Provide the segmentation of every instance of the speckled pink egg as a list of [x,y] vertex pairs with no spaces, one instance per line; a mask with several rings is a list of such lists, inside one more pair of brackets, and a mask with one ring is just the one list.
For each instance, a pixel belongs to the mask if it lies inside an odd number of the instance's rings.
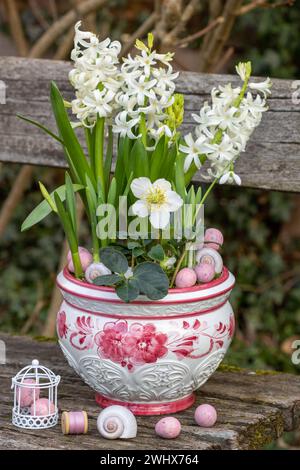
[[[92,262],[93,261],[93,257],[92,255],[86,248],[82,247],[78,247],[78,250],[81,263],[83,271],[85,271]],[[74,267],[71,252],[69,251],[67,256],[68,270],[73,273],[74,271]]]
[[178,273],[175,280],[175,284],[177,288],[186,288],[194,286],[196,284],[197,278],[196,274],[194,270],[190,268],[182,268]]
[[46,398],[41,398],[37,400],[36,399],[35,403],[32,403],[30,411],[32,416],[44,416],[55,413],[55,407],[54,403],[50,401]]
[[[20,407],[27,407],[31,405],[33,403],[34,399],[38,399],[40,391],[38,387],[26,387],[18,386],[16,392],[17,401],[20,405]],[[22,384],[36,384],[36,381],[33,379],[25,379]]]
[[213,279],[215,275],[215,271],[214,266],[213,264],[203,263],[202,263],[194,267],[195,273],[196,273],[198,282],[201,282],[205,283],[209,282]]
[[179,435],[181,431],[181,425],[180,421],[176,418],[172,417],[164,417],[156,423],[155,430],[156,434],[161,437],[165,439],[173,439],[179,436]]
[[212,248],[216,250],[219,250],[220,246],[222,246],[224,241],[223,235],[218,229],[212,228],[208,228],[205,232],[204,240],[207,247]]
[[199,406],[198,406],[195,411],[194,418],[197,424],[202,427],[213,427],[217,420],[217,414],[216,409],[211,405],[207,404],[203,404]]

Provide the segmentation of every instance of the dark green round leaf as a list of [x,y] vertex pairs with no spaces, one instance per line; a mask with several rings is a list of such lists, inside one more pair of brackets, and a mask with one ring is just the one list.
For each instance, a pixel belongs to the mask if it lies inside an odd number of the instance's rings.
[[158,245],[155,245],[150,249],[148,253],[149,257],[155,260],[156,261],[163,261],[165,257],[165,254],[163,249],[161,245],[160,244],[156,244]]
[[114,248],[110,247],[105,247],[107,248],[102,248],[100,251],[100,258],[102,263],[113,272],[116,273],[125,273],[128,269],[128,264],[127,259],[124,254],[121,253],[121,252]]
[[136,257],[140,256],[145,253],[145,250],[143,248],[139,248],[137,247],[133,249],[132,252],[133,256]]
[[122,278],[118,275],[117,274],[113,274],[111,275],[107,275],[99,276],[93,280],[93,282],[95,285],[102,286],[112,286],[119,282]]
[[119,297],[124,301],[128,303],[129,302],[135,299],[139,294],[140,293],[139,288],[138,282],[134,279],[127,279],[129,280],[124,280],[121,285],[117,286],[116,288],[116,292]]
[[134,276],[137,281],[139,286],[140,292],[146,295],[149,299],[154,300],[158,300],[166,296],[168,292],[169,285],[169,281],[167,276],[161,267],[157,264],[150,262],[145,262],[138,265],[134,270]]
[[136,241],[129,241],[127,245],[128,249],[131,250],[136,249],[134,248],[139,248],[141,247],[141,243]]

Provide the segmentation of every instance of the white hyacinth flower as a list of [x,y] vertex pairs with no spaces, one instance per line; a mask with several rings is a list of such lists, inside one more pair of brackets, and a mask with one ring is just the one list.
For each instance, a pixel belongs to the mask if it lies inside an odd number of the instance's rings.
[[221,142],[220,143],[210,144],[207,145],[207,155],[210,160],[216,160],[221,162],[226,161],[231,161],[235,155],[234,146],[232,139],[227,135],[229,134],[224,134]]
[[201,166],[200,158],[199,158],[201,154],[206,153],[208,149],[207,144],[208,142],[206,136],[202,135],[196,139],[198,140],[194,141],[191,132],[184,137],[185,145],[180,143],[179,150],[187,155],[184,162],[184,172],[186,173],[190,167],[193,161],[198,170]]
[[159,179],[152,183],[148,177],[140,177],[133,180],[131,184],[131,191],[138,200],[131,206],[132,213],[140,217],[145,217],[149,216],[149,219],[152,226],[157,229],[162,229],[166,228],[170,220],[170,214],[178,210],[182,206],[183,202],[182,198],[174,191],[172,189],[170,182],[164,179]]
[[110,90],[107,91],[105,90],[100,91],[99,89],[96,89],[83,99],[82,101],[85,106],[89,108],[89,112],[97,115],[101,117],[106,117],[111,115],[112,109],[112,105],[110,104],[114,97],[114,93]]
[[128,90],[128,96],[131,97],[129,96],[135,95],[137,99],[137,104],[140,106],[144,106],[145,100],[147,98],[154,98],[154,94],[152,90],[152,89],[156,83],[156,80],[152,80],[148,81],[144,75],[141,75],[137,81],[134,79],[130,79],[130,83],[131,89]]
[[[173,54],[158,54],[155,50],[143,45],[140,40],[136,46],[139,51],[139,53],[133,57],[129,54],[123,61],[121,68],[122,85],[119,92],[116,96],[116,102],[121,107],[120,111],[126,111],[128,121],[142,116],[145,123],[145,127],[154,141],[150,149],[154,149],[159,138],[164,133],[171,139],[173,135],[169,128],[165,126],[165,121],[168,117],[166,110],[173,104],[175,88],[174,80],[178,77],[178,72],[174,72],[170,64]],[[116,122],[115,130],[117,133],[118,125]]]
[[241,178],[232,170],[230,171],[228,171],[223,174],[219,181],[219,184],[232,183],[236,183],[237,185],[241,185]]
[[80,30],[81,22],[79,21],[75,26],[74,48],[71,54],[71,58],[74,62],[74,67],[69,74],[69,78],[76,91],[76,98],[72,102],[72,111],[85,127],[92,127],[95,123],[98,117],[111,117],[116,107],[115,98],[122,84],[122,79],[118,68],[119,64],[118,55],[121,49],[121,44],[117,41],[112,41],[108,38],[100,42],[96,35],[92,33]]
[[250,88],[259,92],[263,93],[264,97],[271,94],[271,90],[272,84],[271,79],[268,77],[265,81],[261,82],[255,82],[249,83],[249,88]]
[[130,119],[130,117],[128,120],[128,115],[127,111],[120,111],[122,112],[118,113],[115,119],[115,123],[113,126],[113,132],[118,133],[119,133],[121,137],[123,137],[127,136],[131,139],[135,139],[138,137],[132,132],[132,128],[133,128],[138,124],[139,120],[139,118]]
[[243,81],[250,77],[251,73],[251,62],[244,63],[240,62],[235,68],[237,73]]

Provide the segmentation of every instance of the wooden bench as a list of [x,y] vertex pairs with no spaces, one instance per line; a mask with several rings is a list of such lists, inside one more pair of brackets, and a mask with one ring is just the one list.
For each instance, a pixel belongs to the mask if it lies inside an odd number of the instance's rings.
[[[183,432],[177,440],[165,441],[155,437],[153,427],[158,418],[139,418],[139,433],[137,438],[131,441],[106,441],[100,438],[95,427],[95,419],[99,410],[95,404],[93,393],[69,368],[58,347],[54,342],[37,342],[27,338],[2,335],[7,347],[7,364],[1,367],[0,409],[1,425],[5,431],[0,434],[0,449],[79,449],[205,449],[245,449],[260,448],[278,437],[285,431],[296,429],[299,423],[300,407],[300,377],[292,375],[235,370],[222,366],[198,393],[197,403],[206,402],[214,404],[218,408],[219,420],[215,427],[208,430],[195,426],[193,420],[193,408],[179,415],[183,425]],[[61,150],[57,144],[37,129],[16,118],[17,112],[41,121],[54,129],[49,102],[49,81],[56,80],[66,99],[71,98],[72,91],[66,77],[71,64],[64,62],[10,58],[0,58],[0,78],[6,85],[6,105],[0,105],[0,161],[57,167],[65,167],[66,163]],[[273,94],[270,100],[270,110],[263,118],[262,124],[256,131],[237,167],[237,171],[242,177],[243,186],[258,188],[300,192],[300,104],[291,96],[295,91],[293,81],[283,80],[274,80]],[[11,377],[22,367],[30,362],[35,356],[62,376],[62,382],[59,390],[60,408],[68,410],[76,408],[86,409],[91,417],[91,430],[88,436],[62,437],[59,427],[41,432],[17,430],[10,423],[12,397],[10,386]],[[183,72],[178,80],[177,90],[185,94],[186,110],[183,132],[193,129],[191,113],[198,110],[214,85],[231,81],[236,82],[236,78],[225,76],[205,75]]]

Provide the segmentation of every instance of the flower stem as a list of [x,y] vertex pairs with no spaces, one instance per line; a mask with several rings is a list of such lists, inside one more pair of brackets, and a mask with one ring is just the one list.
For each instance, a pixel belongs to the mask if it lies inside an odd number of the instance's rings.
[[95,127],[95,143],[94,154],[95,176],[96,182],[100,181],[102,191],[105,197],[105,188],[104,163],[103,155],[104,137],[104,127],[105,121],[103,117],[102,118],[98,118]]
[[173,287],[176,277],[183,261],[186,255],[186,247],[185,247],[178,262],[176,266],[176,268],[172,277],[172,279],[170,285],[171,289]]
[[143,113],[140,116],[140,118],[139,131],[142,137],[142,141],[145,147],[147,146],[147,132],[145,116]]
[[74,269],[75,277],[77,278],[81,278],[83,274],[81,263],[80,259],[79,254],[78,252],[71,252],[73,264],[74,265]]

